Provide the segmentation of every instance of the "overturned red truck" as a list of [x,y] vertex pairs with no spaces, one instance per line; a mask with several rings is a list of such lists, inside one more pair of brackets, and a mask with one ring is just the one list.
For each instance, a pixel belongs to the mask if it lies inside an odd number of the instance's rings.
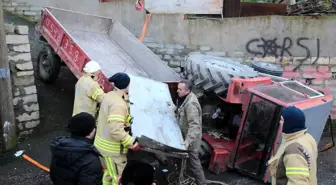
[[253,69],[264,72],[268,72],[268,74],[254,71],[252,68],[229,59],[212,56],[200,55],[195,54],[188,57],[185,74],[187,78],[194,82],[195,86],[203,90],[200,96],[202,102],[204,119],[203,123],[204,127],[203,141],[200,153],[201,160],[208,168],[212,172],[218,173],[233,169],[250,176],[267,182],[269,179],[269,174],[267,170],[267,162],[270,158],[276,152],[281,140],[282,125],[279,123],[282,111],[286,107],[291,106],[295,106],[301,109],[304,113],[306,117],[306,125],[310,134],[319,142],[331,109],[333,100],[331,96],[326,96],[322,93],[311,88],[299,82],[279,77],[282,74],[277,65],[271,66],[269,64],[265,65],[261,62],[252,62]]

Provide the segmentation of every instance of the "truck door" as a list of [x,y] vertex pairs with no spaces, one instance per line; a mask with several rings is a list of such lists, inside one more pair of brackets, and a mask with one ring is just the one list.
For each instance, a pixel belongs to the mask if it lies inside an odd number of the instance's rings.
[[242,120],[238,134],[236,140],[236,150],[234,154],[233,159],[232,167],[240,172],[251,176],[255,178],[262,179],[264,176],[266,169],[266,164],[269,158],[279,131],[279,122],[281,114],[282,107],[279,105],[254,94],[251,94],[249,102],[247,111],[245,115]]

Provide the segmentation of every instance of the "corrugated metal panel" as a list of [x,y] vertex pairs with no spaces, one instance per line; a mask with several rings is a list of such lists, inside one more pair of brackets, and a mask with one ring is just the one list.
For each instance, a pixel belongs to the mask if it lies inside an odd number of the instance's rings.
[[178,13],[185,14],[222,14],[222,10],[223,0],[146,0],[145,3],[145,9],[150,12],[153,13],[159,13],[178,14]]
[[[130,88],[130,98],[131,104],[130,108],[131,114],[134,118],[132,128],[133,137],[149,138],[164,145],[177,149],[181,150],[185,150],[185,148],[182,144],[183,139],[181,131],[176,118],[173,111],[169,105],[168,107],[168,103],[173,103],[169,90],[169,88],[167,84],[148,79],[141,77],[131,76],[130,74],[131,79]],[[148,143],[144,143],[144,145],[148,145]]]

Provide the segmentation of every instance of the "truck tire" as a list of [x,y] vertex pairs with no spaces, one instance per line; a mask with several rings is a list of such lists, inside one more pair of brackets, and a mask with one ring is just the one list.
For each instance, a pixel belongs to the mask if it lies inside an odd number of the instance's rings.
[[186,67],[185,74],[188,79],[194,83],[197,88],[201,88],[205,91],[213,91],[218,95],[222,95],[226,92],[228,87],[231,82],[231,78],[252,78],[258,76],[258,73],[248,66],[236,62],[229,58],[225,58],[214,56],[205,55],[199,54],[193,54],[186,57]]
[[40,79],[46,83],[52,83],[57,79],[60,72],[61,64],[61,60],[59,57],[49,45],[45,45],[40,52],[38,56],[37,63],[37,68],[38,74]]
[[209,165],[211,157],[212,149],[212,148],[206,141],[202,140],[201,143],[201,145],[199,149],[199,158],[203,167],[207,168]]
[[276,76],[280,76],[281,77],[283,73],[283,69],[280,65],[266,62],[252,61],[251,67],[255,69],[256,71],[267,74]]

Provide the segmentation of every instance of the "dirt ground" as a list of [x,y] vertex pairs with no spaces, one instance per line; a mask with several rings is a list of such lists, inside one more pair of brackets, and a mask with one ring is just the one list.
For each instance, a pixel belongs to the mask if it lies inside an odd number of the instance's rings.
[[[41,120],[41,124],[34,134],[34,136],[29,139],[19,143],[17,148],[4,154],[0,154],[0,184],[5,185],[21,185],[25,184],[36,185],[51,185],[48,174],[24,160],[13,157],[16,150],[25,150],[28,155],[43,164],[49,167],[50,157],[49,145],[52,138],[59,135],[67,134],[64,129],[72,113],[72,106],[74,91],[74,86],[76,79],[67,68],[63,67],[60,76],[56,83],[51,85],[47,85],[36,79],[40,109]],[[319,153],[318,164],[318,176],[319,184],[324,185],[332,185],[336,184],[336,148],[320,154]],[[221,181],[233,185],[242,185],[247,184],[252,185],[263,184],[233,172],[217,175],[210,173],[205,169],[205,172],[208,179]],[[30,37],[33,61],[35,65],[37,55],[41,47],[37,40],[34,25],[22,19],[6,14],[5,22],[12,22],[16,24],[27,25],[30,27]],[[168,173],[162,172],[168,167],[162,166],[157,169],[157,184],[162,185],[168,184],[165,180],[165,176],[174,169],[168,168]],[[323,146],[330,141],[330,137],[323,137],[320,144]],[[152,155],[141,153],[149,160],[156,160]]]

